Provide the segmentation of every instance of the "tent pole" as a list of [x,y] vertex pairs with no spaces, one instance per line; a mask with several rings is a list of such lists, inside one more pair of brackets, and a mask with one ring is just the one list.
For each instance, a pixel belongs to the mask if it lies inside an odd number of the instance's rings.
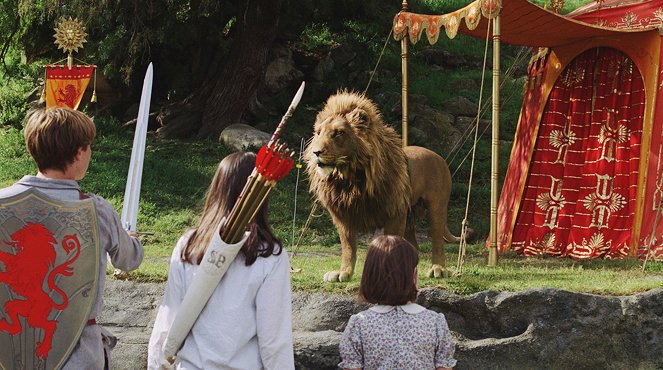
[[490,242],[487,266],[498,266],[497,236],[497,210],[498,200],[499,150],[499,96],[500,74],[500,17],[498,14],[493,20],[493,68],[492,91],[492,144],[491,177],[491,197],[490,220]]
[[[402,39],[401,42],[402,74],[402,143],[403,148],[408,145],[408,50],[409,48],[408,39],[409,30]],[[408,7],[407,0],[402,0],[402,11],[406,12]]]

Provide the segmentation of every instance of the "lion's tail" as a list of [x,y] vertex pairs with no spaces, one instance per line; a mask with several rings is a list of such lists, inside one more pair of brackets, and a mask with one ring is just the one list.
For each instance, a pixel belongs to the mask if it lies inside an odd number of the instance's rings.
[[446,225],[445,224],[444,237],[445,241],[449,243],[459,243],[461,239],[460,237],[456,236],[450,231]]
[[[449,230],[447,226],[445,226],[445,230],[444,237],[445,241],[451,243],[460,243],[461,239],[461,237],[460,236],[456,236]],[[475,233],[473,229],[468,227],[466,231],[466,242],[473,240],[474,234]]]
[[55,283],[55,279],[58,275],[71,276],[73,273],[73,269],[70,265],[78,259],[81,247],[76,235],[74,234],[65,236],[61,243],[64,250],[68,253],[73,249],[75,249],[74,255],[66,261],[52,270],[48,277],[48,283],[49,289],[56,291],[62,298],[62,303],[53,305],[56,310],[61,310],[67,307],[68,303],[68,295],[60,289]]

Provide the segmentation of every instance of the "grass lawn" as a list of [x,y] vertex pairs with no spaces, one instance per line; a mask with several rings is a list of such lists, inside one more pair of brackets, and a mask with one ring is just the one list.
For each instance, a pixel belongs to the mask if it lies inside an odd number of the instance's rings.
[[[141,231],[152,231],[156,235],[144,237],[145,260],[141,267],[130,274],[130,279],[138,281],[164,281],[167,275],[167,261],[172,249],[181,233],[196,222],[207,186],[219,160],[230,152],[223,145],[211,142],[157,141],[149,136],[146,151],[138,224]],[[540,287],[547,287],[602,294],[627,294],[663,286],[663,263],[650,261],[645,272],[641,271],[642,261],[634,260],[610,261],[606,260],[584,261],[549,258],[525,258],[509,253],[500,256],[499,267],[492,268],[485,265],[487,253],[482,243],[469,246],[463,275],[459,277],[452,276],[444,279],[431,279],[424,276],[430,265],[430,243],[421,243],[420,282],[421,287],[437,286],[460,294],[469,294],[487,289],[508,290],[512,291]],[[324,272],[338,268],[340,261],[340,247],[337,233],[326,212],[319,208],[310,219],[310,224],[299,245],[295,245],[308,218],[313,202],[308,192],[306,179],[302,171],[297,182],[296,168],[272,192],[270,210],[271,221],[277,235],[292,255],[292,266],[300,271],[292,274],[293,289],[300,290],[345,293],[355,293],[358,287],[366,246],[360,245],[357,272],[350,283],[323,283],[322,278]],[[81,184],[84,190],[102,195],[120,212],[133,138],[133,134],[114,120],[97,118],[98,136],[93,146],[92,160],[88,174]],[[0,186],[7,186],[26,174],[36,174],[35,167],[23,146],[21,133],[14,128],[0,129]],[[489,208],[485,206],[488,193],[483,184],[474,194],[478,199],[469,220],[471,226],[478,230],[480,240],[485,240],[487,229],[474,226],[487,223]],[[466,184],[459,180],[454,186],[450,208],[450,228],[457,233],[464,212]],[[447,246],[447,265],[452,273],[455,269],[458,249],[458,245]],[[301,137],[289,137],[290,146],[297,147]],[[297,211],[294,210],[296,183]],[[293,215],[297,216],[293,231]],[[426,225],[422,223],[422,232]]]
[[[420,287],[438,287],[459,294],[469,294],[485,290],[502,290],[515,291],[533,288],[554,288],[598,294],[621,295],[644,291],[663,286],[663,263],[648,263],[646,272],[641,271],[642,261],[634,260],[606,260],[576,261],[569,259],[545,258],[524,258],[513,253],[502,254],[497,267],[486,267],[487,254],[482,245],[475,244],[469,246],[462,276],[453,276],[457,263],[458,245],[447,245],[447,265],[450,271],[450,277],[443,279],[427,278],[426,272],[430,266],[430,242],[421,246],[419,269]],[[309,290],[342,293],[354,293],[358,291],[361,270],[366,251],[366,245],[360,248],[355,278],[350,283],[324,283],[321,278],[324,272],[331,268],[337,268],[340,261],[340,247],[334,246],[331,251],[327,248],[311,247],[299,248],[292,259],[293,268],[302,270],[292,274],[293,290]]]

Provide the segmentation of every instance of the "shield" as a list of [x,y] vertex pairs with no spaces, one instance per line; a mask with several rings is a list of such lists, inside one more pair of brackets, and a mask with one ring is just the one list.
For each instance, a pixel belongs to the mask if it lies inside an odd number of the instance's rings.
[[100,265],[98,227],[94,204],[91,199],[76,201],[62,201],[51,198],[35,189],[31,189],[10,197],[0,199],[0,369],[58,369],[62,366],[76,344],[88,320],[97,292]]

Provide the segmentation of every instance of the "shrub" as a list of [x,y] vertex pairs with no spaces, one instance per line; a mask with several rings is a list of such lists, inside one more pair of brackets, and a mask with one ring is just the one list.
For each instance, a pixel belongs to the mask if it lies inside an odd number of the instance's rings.
[[8,126],[20,129],[22,121],[29,107],[28,100],[35,90],[36,84],[36,77],[43,72],[40,62],[29,65],[18,63],[18,59],[8,55],[4,68],[0,68],[0,127],[6,127]]

